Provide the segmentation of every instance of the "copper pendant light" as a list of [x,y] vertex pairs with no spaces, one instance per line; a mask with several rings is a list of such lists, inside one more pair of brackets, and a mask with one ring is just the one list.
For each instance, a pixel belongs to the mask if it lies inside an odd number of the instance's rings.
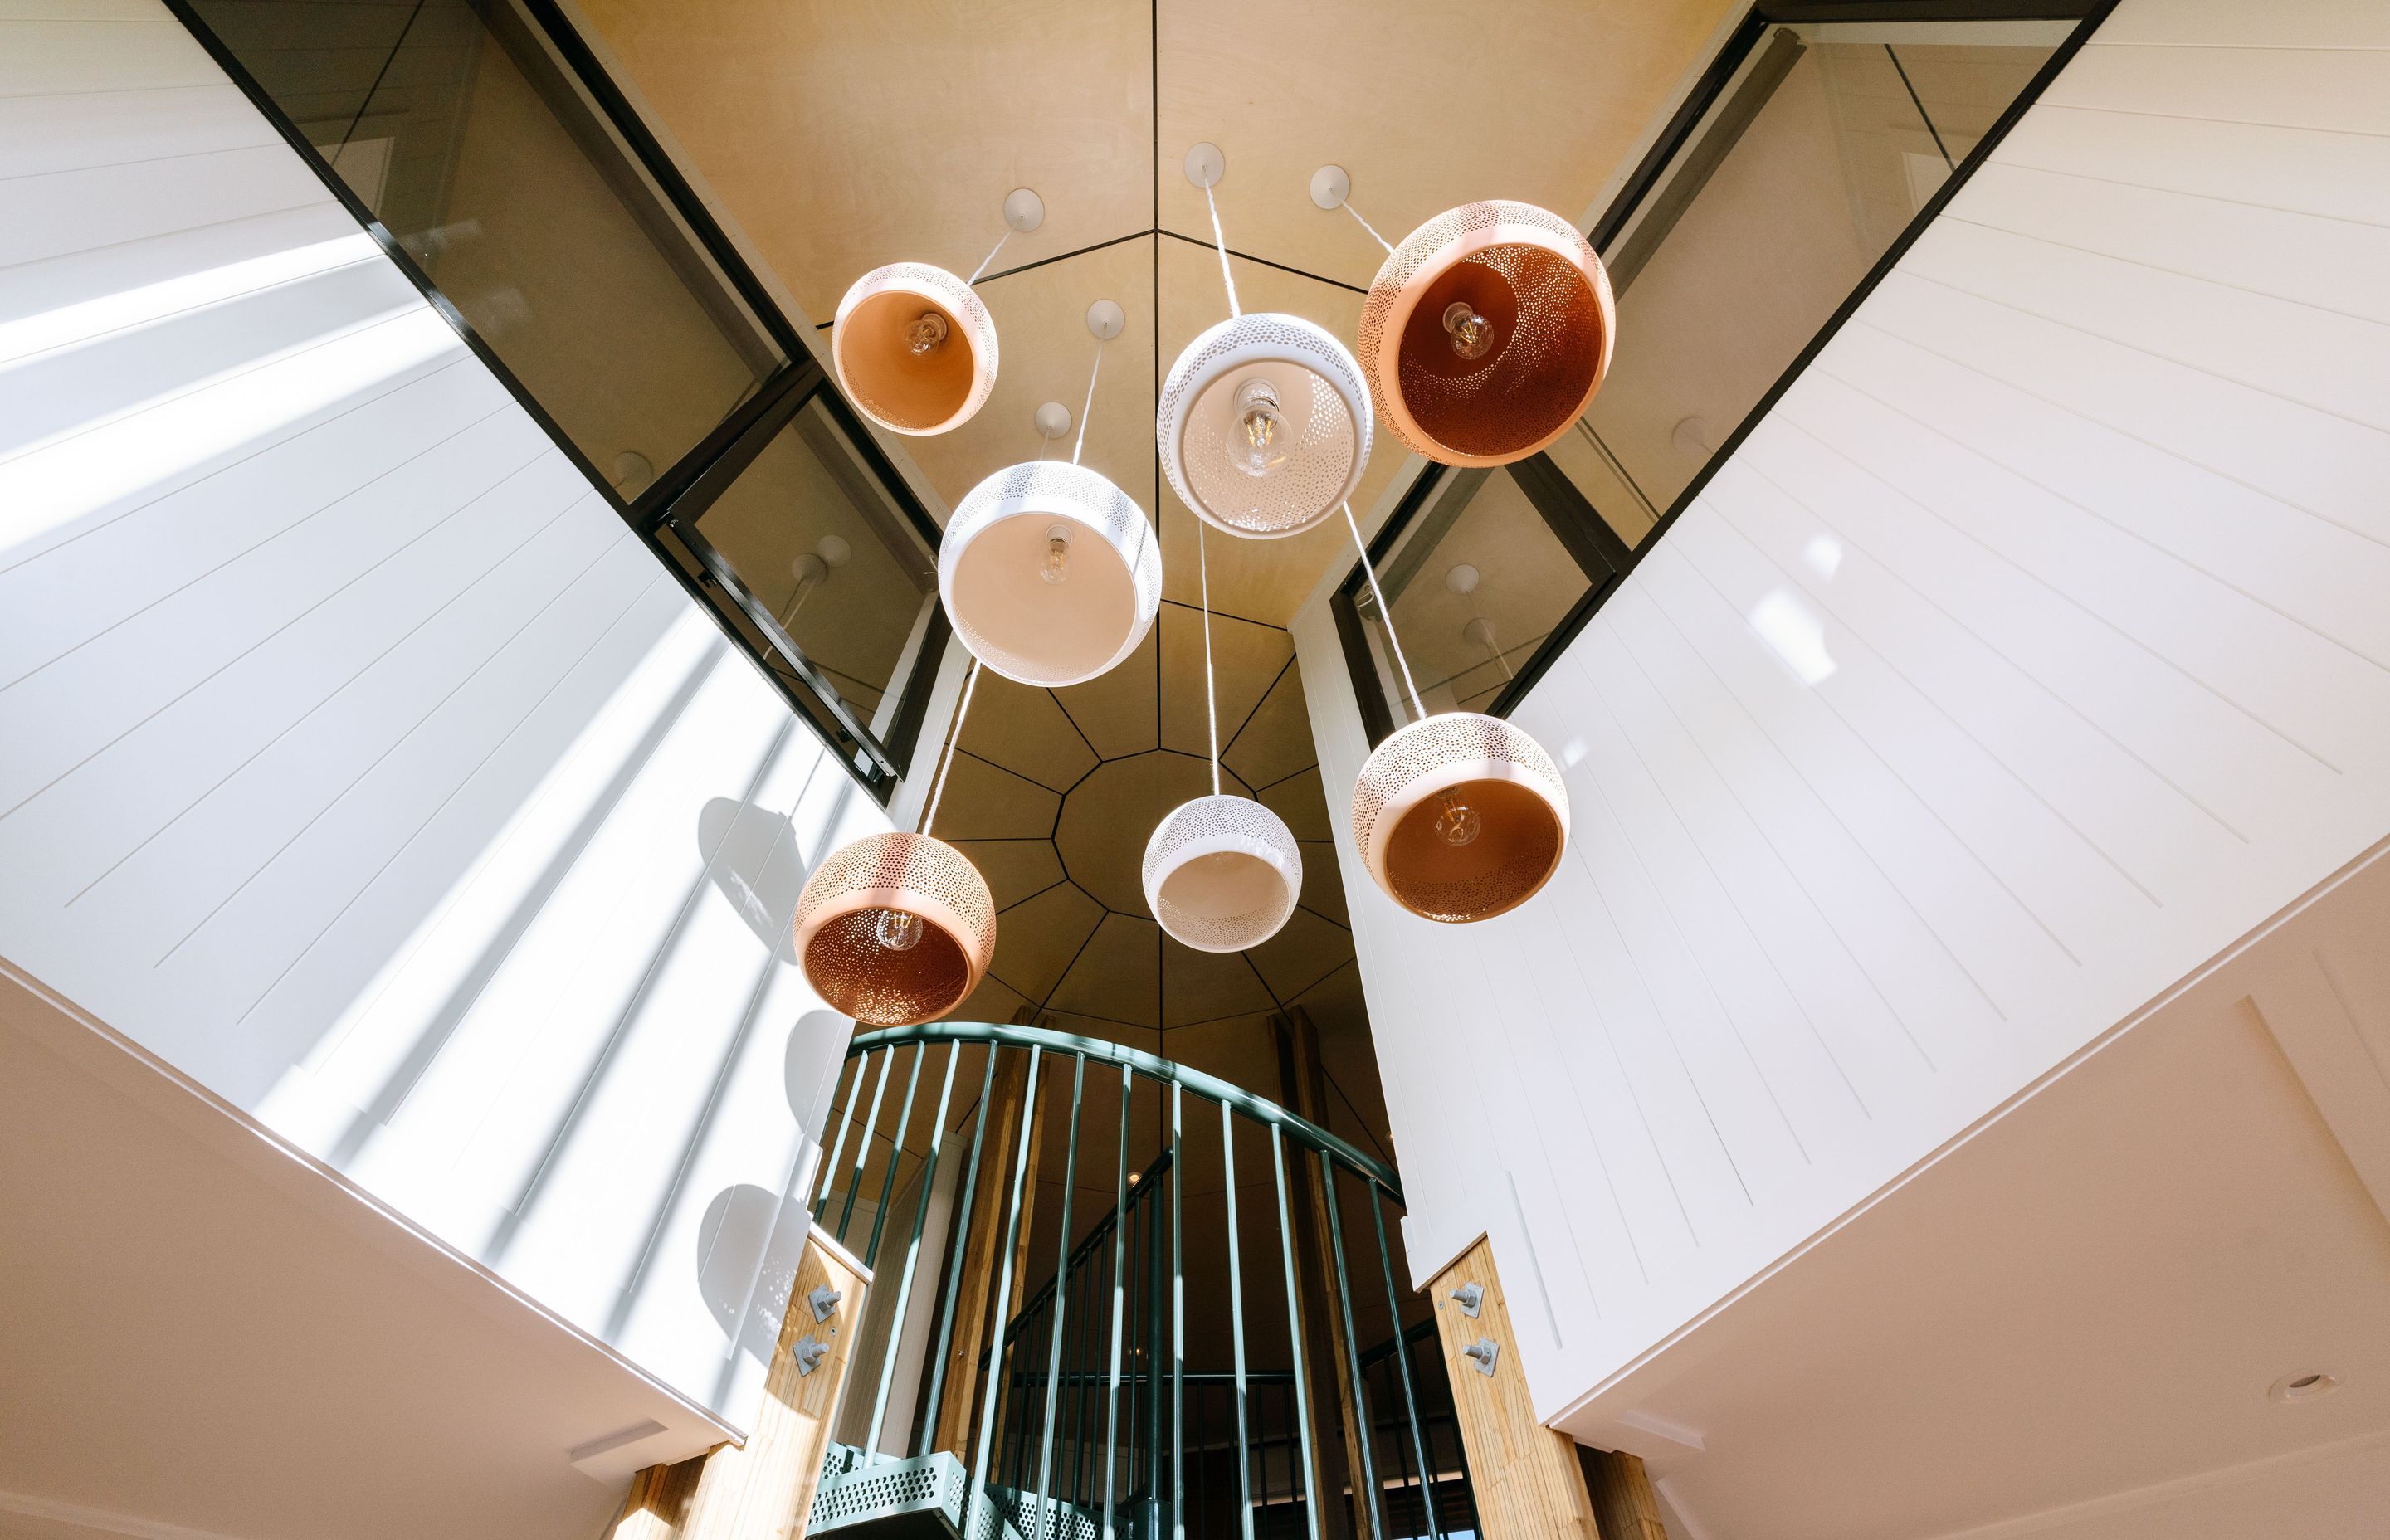
[[1033,189],[1018,188],[1004,202],[1006,232],[968,280],[929,263],[901,262],[876,268],[853,283],[837,308],[831,340],[832,365],[841,386],[857,410],[882,428],[913,437],[944,433],[969,420],[984,404],[998,374],[998,346],[993,319],[971,288],[1011,234],[1034,232],[1042,223],[1045,206]]
[[[1573,224],[1535,205],[1497,199],[1464,204],[1425,223],[1388,251],[1364,302],[1356,348],[1389,430],[1405,444],[1435,462],[1480,468],[1515,462],[1549,445],[1583,414],[1601,383],[1615,346],[1615,301],[1600,259]],[[1349,181],[1339,168],[1325,167],[1313,179],[1315,203],[1349,210]]]
[[[1182,803],[1164,817],[1150,835],[1141,865],[1142,886],[1149,906],[1165,932],[1189,948],[1213,953],[1237,953],[1266,942],[1282,928],[1297,905],[1303,880],[1299,845],[1281,818],[1259,802],[1221,792],[1216,708],[1208,607],[1208,564],[1203,571],[1207,713],[1210,725],[1212,793]],[[1201,558],[1203,535],[1199,526],[1199,562]]]
[[[982,982],[994,955],[996,910],[985,879],[961,853],[927,834],[952,764],[951,745],[924,816],[923,832],[891,831],[865,837],[838,849],[819,865],[803,888],[792,919],[794,947],[809,982],[827,1004],[862,1023],[880,1027],[912,1026],[941,1018],[963,1003]],[[976,661],[955,724],[957,741],[976,684]]]
[[1569,798],[1558,767],[1530,735],[1505,720],[1475,712],[1426,713],[1394,635],[1392,615],[1347,506],[1345,513],[1416,716],[1376,747],[1357,776],[1350,805],[1354,838],[1367,869],[1381,890],[1415,916],[1447,923],[1469,923],[1499,916],[1530,899],[1557,870],[1569,834]]

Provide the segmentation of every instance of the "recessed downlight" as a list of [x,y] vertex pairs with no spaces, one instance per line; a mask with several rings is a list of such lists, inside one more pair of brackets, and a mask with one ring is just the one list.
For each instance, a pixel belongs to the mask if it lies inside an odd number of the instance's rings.
[[2339,1388],[2341,1381],[2329,1372],[2307,1370],[2286,1376],[2275,1382],[2268,1391],[2269,1398],[2280,1403],[2290,1403],[2312,1400],[2328,1394]]

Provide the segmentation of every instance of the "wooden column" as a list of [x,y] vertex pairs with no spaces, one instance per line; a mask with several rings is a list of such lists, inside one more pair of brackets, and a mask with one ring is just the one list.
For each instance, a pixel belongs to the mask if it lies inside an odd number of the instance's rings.
[[[968,1463],[976,1429],[974,1414],[983,1378],[978,1360],[994,1336],[989,1321],[1013,1166],[1022,1132],[1022,1104],[1025,1091],[1028,1053],[1023,1050],[994,1050],[1001,1054],[990,1092],[985,1140],[970,1213],[958,1217],[964,1226],[955,1320],[931,1448],[944,1451]],[[1031,1164],[1024,1188],[1021,1246],[1016,1246],[1014,1303],[1020,1301],[1019,1278],[1036,1186],[1036,1135],[1042,1131],[1043,1106],[1050,1098],[1041,1091],[1037,1127],[1031,1128]]]
[[651,1466],[636,1472],[623,1508],[607,1534],[607,1540],[676,1540],[686,1518],[700,1478],[709,1457],[700,1456],[671,1465]]
[[[1339,1504],[1321,1505],[1323,1540],[1371,1540],[1376,1532],[1378,1493],[1364,1491],[1364,1409],[1355,1404],[1352,1357],[1347,1348],[1345,1318],[1337,1294],[1329,1211],[1316,1160],[1289,1146],[1301,1273],[1306,1284],[1301,1310],[1305,1364],[1315,1405],[1315,1457],[1322,1485],[1332,1492],[1352,1492],[1350,1524]],[[1283,1104],[1324,1129],[1329,1122],[1317,1026],[1298,1006],[1271,1020],[1278,1042]],[[1329,1429],[1330,1407],[1342,1437]]]
[[1668,1540],[1656,1496],[1640,1458],[1629,1454],[1607,1452],[1580,1447],[1578,1453],[1589,1487],[1603,1540]]
[[[1438,1277],[1433,1287],[1438,1332],[1467,1458],[1484,1540],[1604,1540],[1574,1441],[1539,1423],[1518,1360],[1517,1343],[1489,1244],[1483,1237]],[[1450,1296],[1470,1282],[1483,1290],[1478,1316],[1471,1318]],[[1494,1373],[1487,1376],[1463,1350],[1486,1339],[1495,1345]]]
[[[870,1275],[816,1226],[801,1257],[778,1337],[767,1369],[764,1397],[743,1446],[723,1445],[706,1457],[678,1531],[681,1540],[793,1540],[803,1534],[848,1369]],[[823,1284],[843,1295],[827,1319],[817,1323],[807,1296]],[[829,1349],[809,1374],[801,1371],[793,1349],[807,1336]]]

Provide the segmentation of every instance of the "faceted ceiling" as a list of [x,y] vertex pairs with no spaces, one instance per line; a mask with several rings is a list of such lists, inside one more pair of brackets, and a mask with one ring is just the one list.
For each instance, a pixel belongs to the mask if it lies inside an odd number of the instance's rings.
[[[890,261],[923,260],[969,276],[1001,235],[1006,194],[1027,186],[1045,200],[1043,226],[1008,240],[977,287],[999,327],[1001,371],[992,397],[971,423],[936,439],[880,437],[941,517],[986,474],[1047,448],[1032,423],[1039,404],[1059,400],[1078,418],[1097,346],[1083,320],[1090,302],[1111,298],[1126,311],[1086,422],[1085,460],[1134,495],[1162,530],[1167,600],[1154,637],[1111,676],[1055,693],[983,678],[936,830],[969,851],[1004,905],[992,978],[958,1015],[1001,1021],[1017,1012],[1153,1050],[1279,1095],[1268,1013],[1298,1003],[1315,1019],[1346,1134],[1384,1128],[1329,826],[1348,789],[1321,788],[1286,626],[1326,575],[1352,560],[1341,520],[1289,540],[1208,542],[1226,789],[1251,792],[1281,813],[1304,843],[1304,901],[1283,933],[1244,956],[1210,957],[1160,938],[1136,881],[1145,837],[1171,804],[1206,789],[1196,520],[1163,482],[1152,441],[1160,376],[1189,340],[1229,314],[1204,199],[1181,170],[1191,144],[1216,143],[1227,166],[1216,193],[1242,307],[1304,315],[1352,343],[1365,290],[1383,252],[1349,215],[1310,202],[1309,178],[1325,162],[1349,171],[1354,205],[1392,238],[1457,202],[1521,198],[1587,224],[1741,7],[1726,0],[1527,0],[1496,8],[1399,0],[1291,6],[1262,0],[1163,0],[1145,6],[1022,0],[578,0],[586,32],[790,311],[823,329],[854,277]],[[1354,506],[1365,525],[1419,467],[1382,433]]]

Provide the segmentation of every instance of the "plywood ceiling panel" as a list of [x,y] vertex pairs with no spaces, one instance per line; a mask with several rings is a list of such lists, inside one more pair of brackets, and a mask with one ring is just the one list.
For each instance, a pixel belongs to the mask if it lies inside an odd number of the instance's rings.
[[[1287,631],[1224,616],[1212,619],[1210,642],[1213,668],[1215,674],[1219,742],[1225,751],[1274,685],[1291,673],[1293,651]],[[1160,616],[1162,657],[1161,733],[1163,746],[1182,752],[1209,757],[1211,728],[1205,693],[1205,641],[1202,611],[1168,604]],[[1304,733],[1305,755],[1309,753],[1307,726]]]
[[1051,996],[1051,1006],[1060,1010],[1105,1015],[1136,1025],[1158,1028],[1161,1024],[1160,928],[1152,921],[1117,913],[1106,915]]
[[1022,685],[983,669],[976,684],[971,712],[963,726],[962,739],[970,753],[1056,792],[1065,792],[1098,763],[1098,756],[1047,690]]

